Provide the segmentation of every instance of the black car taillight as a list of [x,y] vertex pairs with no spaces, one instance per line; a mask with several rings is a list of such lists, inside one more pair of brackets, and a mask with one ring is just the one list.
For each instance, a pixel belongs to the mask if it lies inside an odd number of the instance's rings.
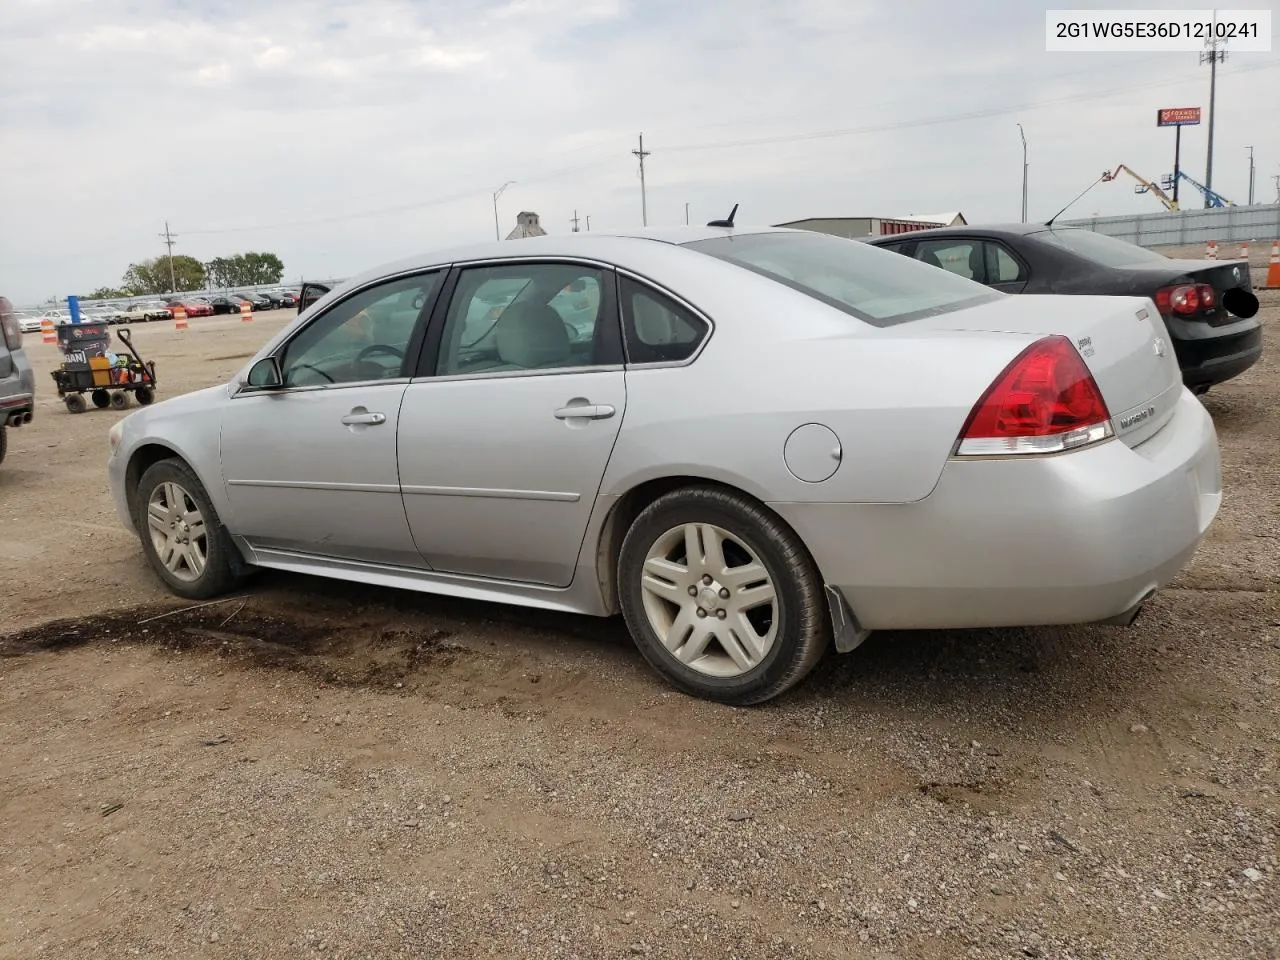
[[1205,284],[1179,284],[1158,289],[1153,298],[1161,314],[1166,315],[1194,316],[1202,310],[1212,311],[1216,305],[1216,294],[1212,286]]

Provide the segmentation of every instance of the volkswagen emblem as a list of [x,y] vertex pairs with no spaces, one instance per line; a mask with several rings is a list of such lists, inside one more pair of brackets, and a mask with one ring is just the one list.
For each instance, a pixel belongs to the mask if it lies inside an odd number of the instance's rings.
[[1153,342],[1153,350],[1156,357],[1165,357],[1166,351],[1165,342],[1163,338],[1156,337]]

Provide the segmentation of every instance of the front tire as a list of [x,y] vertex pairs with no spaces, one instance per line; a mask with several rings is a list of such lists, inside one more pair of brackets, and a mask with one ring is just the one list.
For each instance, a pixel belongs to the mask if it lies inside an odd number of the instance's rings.
[[242,578],[242,564],[228,533],[222,525],[201,481],[184,461],[174,458],[157,462],[145,471],[134,494],[134,515],[144,552],[153,569],[173,592],[185,598],[199,600],[216,597],[233,588]]
[[710,486],[677,489],[657,499],[640,513],[624,537],[618,567],[620,605],[632,636],[643,657],[674,686],[695,696],[741,706],[765,702],[792,688],[812,670],[827,647],[831,633],[819,574],[803,543],[778,517],[744,496]]

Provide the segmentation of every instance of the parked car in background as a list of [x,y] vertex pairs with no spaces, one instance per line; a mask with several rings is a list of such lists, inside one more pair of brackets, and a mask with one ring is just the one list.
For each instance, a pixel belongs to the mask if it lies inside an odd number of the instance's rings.
[[1254,364],[1262,353],[1262,330],[1255,317],[1260,303],[1252,291],[1248,261],[1176,260],[1134,244],[1082,228],[1028,224],[944,227],[870,239],[871,244],[914,258],[1009,294],[1134,295],[1151,299],[1167,328],[1186,385],[1197,394],[1238,375]]
[[286,290],[274,291],[274,295],[280,306],[284,308],[292,308],[297,306],[298,300],[297,294],[292,291]]
[[41,331],[43,315],[39,315],[30,313],[20,313],[15,314],[21,333],[37,333]]
[[273,301],[259,293],[254,292],[234,294],[237,297],[249,301],[254,311],[268,310],[273,308]]
[[152,300],[132,304],[122,312],[123,322],[129,323],[171,319],[172,313],[163,300]]
[[184,309],[189,318],[209,316],[214,315],[214,307],[206,301],[194,298],[186,298],[167,301],[165,305],[172,315],[175,309],[180,306]]
[[7,453],[8,429],[30,423],[34,414],[34,373],[25,355],[22,345],[23,334],[11,304],[6,298],[0,296],[0,463],[4,460]]
[[[194,600],[225,593],[252,567],[278,568],[365,583],[603,616],[621,612],[643,657],[679,689],[736,705],[763,702],[801,681],[830,645],[850,652],[873,630],[1126,622],[1187,563],[1221,506],[1220,459],[1212,418],[1182,382],[1160,318],[1140,297],[1015,297],[860,242],[805,231],[710,227],[538,237],[451,250],[374,270],[321,294],[224,385],[188,393],[116,421],[110,432],[109,483],[121,521],[138,533],[147,563],[172,592]],[[469,342],[466,329],[498,306],[492,334]]]
[[208,302],[212,305],[215,314],[224,314],[239,313],[244,299],[234,295],[221,295],[208,298]]

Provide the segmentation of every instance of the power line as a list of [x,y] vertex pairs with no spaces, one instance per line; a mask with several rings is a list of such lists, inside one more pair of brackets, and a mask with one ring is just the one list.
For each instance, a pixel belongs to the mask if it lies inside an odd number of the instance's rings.
[[[1067,96],[1031,103],[1016,104],[938,117],[884,123],[860,127],[778,135],[701,144],[687,144],[664,148],[668,152],[691,152],[806,141],[881,132],[999,116],[1021,111],[1028,111],[1061,104],[1116,97],[1116,90],[1107,90]],[[1185,77],[1170,81],[1161,81],[1127,87],[1125,92],[1181,85],[1189,82]],[[1237,73],[1280,68],[1280,61],[1241,68]]]

